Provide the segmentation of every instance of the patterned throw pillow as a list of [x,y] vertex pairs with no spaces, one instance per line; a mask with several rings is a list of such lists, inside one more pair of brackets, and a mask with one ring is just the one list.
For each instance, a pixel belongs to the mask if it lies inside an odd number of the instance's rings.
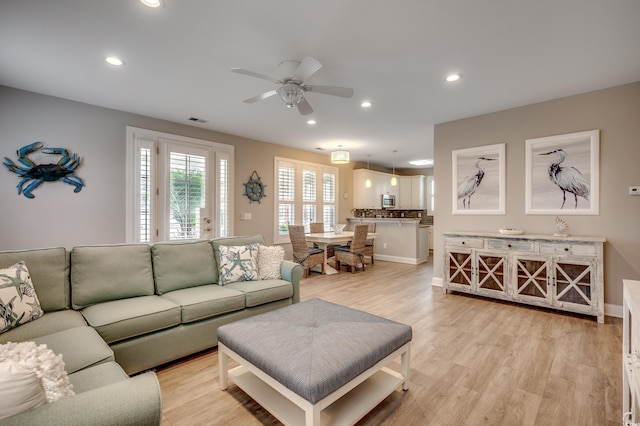
[[258,248],[259,244],[255,243],[244,246],[219,246],[220,260],[220,275],[219,284],[224,285],[233,282],[258,280],[258,271],[257,262]]
[[34,320],[40,317],[45,313],[42,310],[26,266],[24,262],[20,262],[8,268],[4,269],[0,269],[0,334],[28,322]]
[[285,250],[280,246],[271,246],[259,245],[258,256],[257,260],[259,277],[261,280],[276,279],[281,278],[281,265],[284,258]]

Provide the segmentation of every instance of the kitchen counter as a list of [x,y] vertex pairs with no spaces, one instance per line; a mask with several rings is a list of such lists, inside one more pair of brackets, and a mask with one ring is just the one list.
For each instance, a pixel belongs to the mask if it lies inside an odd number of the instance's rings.
[[377,237],[374,247],[374,254],[376,259],[412,264],[419,264],[427,261],[429,252],[428,241],[428,225],[420,223],[422,218],[416,218],[388,217],[384,218],[362,217],[349,217],[347,220],[349,224],[349,229],[353,230],[356,224],[376,223],[376,231]]

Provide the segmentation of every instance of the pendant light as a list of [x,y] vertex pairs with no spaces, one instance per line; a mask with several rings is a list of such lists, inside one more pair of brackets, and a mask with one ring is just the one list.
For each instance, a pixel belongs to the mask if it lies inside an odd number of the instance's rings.
[[392,186],[396,186],[397,184],[397,179],[395,175],[395,154],[397,151],[398,150],[394,150],[393,153],[393,172],[391,180],[391,184]]
[[342,150],[342,145],[339,145],[337,151],[332,151],[331,154],[331,163],[334,164],[345,164],[349,163],[350,159],[349,156],[349,152],[347,151]]
[[[365,181],[365,187],[367,188],[371,188],[372,184],[370,177],[366,177],[368,178]],[[368,155],[367,164],[367,170],[369,173],[369,160],[371,156],[372,155]]]

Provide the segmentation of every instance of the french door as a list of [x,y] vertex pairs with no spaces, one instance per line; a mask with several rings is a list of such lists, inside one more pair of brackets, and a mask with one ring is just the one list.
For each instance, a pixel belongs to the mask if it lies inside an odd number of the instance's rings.
[[231,210],[232,204],[232,168],[233,150],[231,146],[128,127],[127,178],[127,240],[133,242],[146,242],[207,239],[214,237],[232,235]]

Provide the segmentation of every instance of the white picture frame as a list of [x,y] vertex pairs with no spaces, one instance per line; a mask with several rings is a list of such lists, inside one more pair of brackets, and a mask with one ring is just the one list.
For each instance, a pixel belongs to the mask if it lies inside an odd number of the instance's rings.
[[592,130],[560,135],[536,138],[526,140],[525,187],[525,214],[532,215],[599,215],[599,153],[600,131]]
[[505,143],[496,144],[457,150],[452,150],[452,210],[454,215],[506,215],[505,190]]

